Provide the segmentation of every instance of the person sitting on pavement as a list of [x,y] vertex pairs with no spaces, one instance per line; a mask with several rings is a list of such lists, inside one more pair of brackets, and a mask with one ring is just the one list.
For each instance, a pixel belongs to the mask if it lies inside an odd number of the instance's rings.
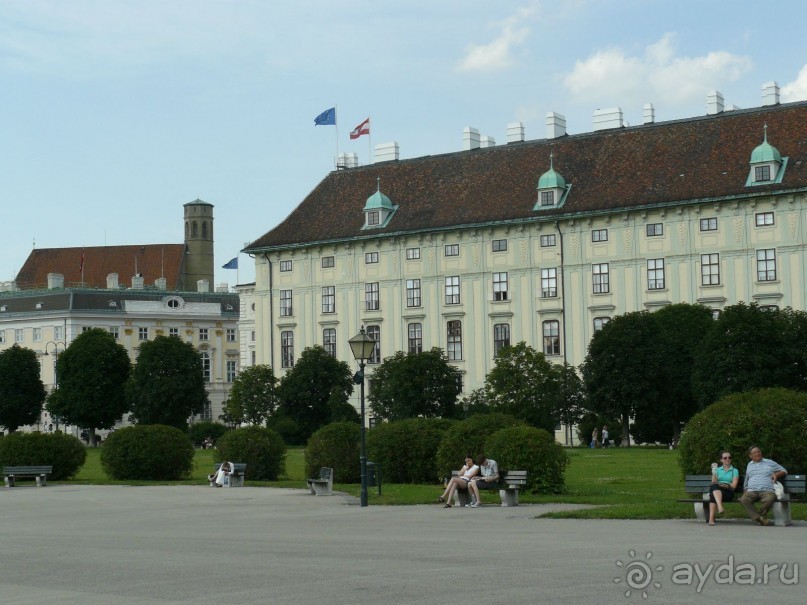
[[715,526],[715,513],[724,513],[723,502],[727,502],[732,500],[734,496],[734,492],[738,484],[739,478],[738,470],[732,464],[732,454],[726,450],[721,453],[721,459],[722,465],[714,467],[712,475],[712,483],[710,487],[710,495],[709,526]]
[[[765,516],[776,501],[776,497],[773,483],[787,475],[787,470],[777,463],[769,459],[763,458],[760,448],[756,446],[751,446],[748,451],[751,460],[747,467],[744,480],[744,492],[739,501],[745,508],[750,518],[759,525],[766,526],[771,523]],[[756,509],[755,505],[757,501],[761,502],[760,510]]]
[[481,475],[477,475],[468,485],[472,501],[467,506],[475,508],[481,506],[480,489],[495,489],[498,485],[499,476],[498,467],[496,461],[491,459],[487,459],[484,454],[480,454],[477,458],[477,463],[480,469]]
[[230,475],[234,468],[233,463],[224,460],[216,472],[208,476],[209,481],[213,487],[222,487],[229,484]]
[[465,464],[460,470],[457,476],[450,479],[443,494],[438,497],[438,501],[444,503],[444,508],[451,508],[451,500],[456,490],[460,490],[464,491],[468,489],[468,485],[473,477],[479,473],[479,466],[475,464],[472,457],[469,456],[465,458]]

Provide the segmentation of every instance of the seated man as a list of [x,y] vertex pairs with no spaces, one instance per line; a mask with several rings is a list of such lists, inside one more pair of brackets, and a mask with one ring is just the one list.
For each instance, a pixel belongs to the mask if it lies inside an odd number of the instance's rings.
[[[755,445],[748,449],[751,461],[747,467],[744,480],[744,492],[739,501],[746,509],[751,519],[759,525],[767,526],[770,522],[765,516],[776,500],[773,483],[786,475],[788,470],[772,460],[763,458],[760,448]],[[762,503],[758,512],[753,504],[758,501]]]
[[233,463],[224,460],[216,472],[208,476],[211,486],[222,487],[229,484],[230,475],[234,468]]
[[491,459],[487,459],[484,454],[480,454],[477,459],[477,463],[480,467],[481,475],[477,477],[469,483],[469,491],[471,492],[472,502],[466,506],[475,507],[479,507],[481,503],[479,489],[496,489],[499,480],[498,467],[496,461]]

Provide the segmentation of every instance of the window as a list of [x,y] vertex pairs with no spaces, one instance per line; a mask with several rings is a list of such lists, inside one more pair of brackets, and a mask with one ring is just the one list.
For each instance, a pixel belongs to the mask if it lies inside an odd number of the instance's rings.
[[64,340],[64,326],[55,326],[54,329],[54,339],[57,340]]
[[770,168],[769,164],[764,166],[756,166],[754,169],[754,181],[759,182],[770,181]]
[[410,323],[408,326],[408,353],[422,353],[422,323]]
[[592,238],[591,242],[604,242],[608,241],[608,229],[598,229],[596,230],[592,230],[591,234]]
[[253,329],[250,334],[250,338],[251,342],[255,342],[256,338],[256,333]]
[[721,310],[719,309],[712,309],[712,318],[713,320],[717,320],[719,319],[721,314]]
[[365,254],[365,263],[368,264],[374,264],[378,263],[379,259],[379,253],[377,252],[369,252]]
[[[167,306],[172,309],[177,309],[181,307],[181,302],[179,299],[175,298],[170,298],[167,302]],[[110,306],[111,306],[114,301],[110,301]]]
[[140,341],[143,341],[148,340],[149,336],[149,329],[146,327],[140,327],[138,330],[138,337]]
[[508,274],[505,272],[501,272],[497,273],[493,273],[493,297],[494,301],[504,301],[508,300]]
[[776,281],[776,256],[775,249],[756,250],[757,268],[757,280],[761,282],[766,281]]
[[209,333],[208,328],[199,328],[199,340],[202,341],[208,341],[209,339]]
[[646,233],[647,237],[654,237],[663,235],[663,223],[655,223],[651,224],[646,224]]
[[507,251],[507,240],[505,239],[492,240],[492,251],[495,252]]
[[596,264],[592,265],[593,287],[593,293],[598,294],[609,293],[610,290],[609,285],[609,263],[603,263],[601,264]]
[[292,271],[293,263],[293,261],[289,260],[283,260],[285,261],[280,261],[280,272],[288,272]]
[[281,331],[281,368],[291,368],[294,364],[294,335],[292,331]]
[[18,343],[22,343],[24,340],[24,333],[23,329],[15,329],[15,342]]
[[119,339],[119,328],[117,327],[108,327],[108,331],[116,341]]
[[763,213],[757,213],[755,216],[756,227],[765,226],[769,226],[774,225],[774,212],[765,212]]
[[379,225],[379,211],[369,211],[367,214],[367,225]]
[[381,362],[380,345],[380,326],[374,325],[366,327],[366,333],[371,339],[375,341],[375,346],[371,355],[367,362],[369,364],[377,364]]
[[252,350],[251,353],[251,364],[252,366],[256,365],[256,351]]
[[237,360],[226,360],[226,382],[231,383],[235,380],[237,373]]
[[664,289],[665,285],[664,264],[664,259],[647,259],[648,290],[657,290]]
[[174,337],[179,337],[179,328],[174,327],[170,327],[172,328],[169,328],[169,336]]
[[34,328],[33,329],[33,341],[38,342],[42,340],[42,328],[38,327]]
[[82,329],[82,333],[90,330],[93,328],[90,326],[83,326]]
[[493,328],[494,338],[494,356],[497,356],[502,348],[510,346],[510,328],[509,324],[504,323],[502,324],[495,324]]
[[560,355],[559,321],[556,320],[543,321],[543,351],[545,355]]
[[763,305],[758,308],[762,311],[774,312],[779,310],[779,306],[777,305]]
[[292,316],[293,309],[292,304],[292,290],[280,290],[280,316]]
[[327,328],[323,330],[323,347],[327,353],[336,358],[336,328]]
[[4,329],[0,329],[0,344],[6,343],[5,342],[5,331]]
[[204,402],[202,410],[199,415],[200,419],[205,420],[212,420],[212,405],[208,402]]
[[552,298],[557,297],[557,269],[555,268],[541,269],[541,298]]
[[610,321],[610,317],[598,317],[593,319],[593,323],[594,331],[595,333],[601,331],[606,324]]
[[321,267],[324,268],[333,268],[335,265],[335,261],[334,256],[326,256],[321,258]]
[[446,257],[453,256],[458,256],[459,254],[459,245],[457,244],[454,244],[450,245],[446,245],[445,248],[445,255]]
[[420,254],[420,250],[419,246],[414,248],[406,248],[406,260],[416,260],[421,258]]
[[547,235],[540,235],[540,247],[554,247],[556,244],[556,234],[549,234]]
[[200,357],[202,364],[202,368],[203,378],[205,382],[211,382],[211,359],[209,354],[205,352],[200,353]]
[[322,289],[322,313],[335,313],[335,286],[324,286]]
[[226,331],[226,341],[229,342],[236,342],[236,329],[232,328],[227,328]]
[[379,295],[379,282],[365,283],[365,310],[379,310],[380,306]]
[[445,304],[460,304],[460,280],[459,276],[445,277]]
[[704,232],[705,231],[713,231],[717,230],[717,218],[706,218],[700,219],[700,231]]
[[421,279],[411,279],[406,281],[407,297],[407,307],[421,307]]
[[701,281],[703,286],[716,285],[720,285],[719,254],[715,253],[709,254],[701,254]]
[[462,330],[461,321],[457,320],[447,321],[447,355],[449,361],[453,361],[462,360]]
[[541,191],[540,194],[541,206],[551,206],[555,205],[555,191]]

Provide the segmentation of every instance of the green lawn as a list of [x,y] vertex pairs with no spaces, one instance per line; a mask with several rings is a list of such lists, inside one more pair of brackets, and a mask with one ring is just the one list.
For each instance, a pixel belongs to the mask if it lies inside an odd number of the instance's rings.
[[[666,449],[633,447],[589,450],[584,448],[569,449],[571,460],[566,473],[567,490],[565,494],[548,496],[520,494],[519,498],[522,503],[540,503],[559,502],[597,505],[597,508],[550,514],[551,517],[630,519],[668,518],[695,518],[692,504],[676,503],[676,499],[684,497],[683,482],[677,462],[677,453]],[[442,490],[440,485],[415,485],[383,484],[382,495],[378,495],[376,486],[368,489],[369,504],[388,504],[403,505],[433,503]],[[247,485],[281,488],[306,488],[304,464],[304,449],[300,447],[289,447],[285,477],[273,482],[246,481]],[[89,448],[86,463],[72,483],[97,484],[114,484],[119,482],[108,480],[100,465],[100,450]],[[192,477],[178,484],[205,485],[214,463],[214,450],[197,450],[195,467]],[[356,484],[337,484],[333,488],[359,498],[360,488]],[[794,519],[807,520],[807,505],[798,503],[792,507]],[[726,517],[742,518],[744,514],[739,505],[726,506]],[[493,502],[498,496],[487,493],[484,501]],[[168,482],[143,482],[126,483],[155,485]]]

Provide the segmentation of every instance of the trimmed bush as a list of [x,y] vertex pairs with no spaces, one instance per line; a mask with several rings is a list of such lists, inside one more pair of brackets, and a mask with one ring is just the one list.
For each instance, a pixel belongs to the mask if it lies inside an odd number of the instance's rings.
[[367,446],[369,458],[381,467],[383,481],[393,483],[436,483],[439,476],[436,470],[435,458],[446,431],[455,421],[437,418],[413,418],[400,421],[378,424],[367,433]]
[[435,480],[441,480],[445,477],[450,477],[451,471],[460,469],[466,456],[470,456],[475,459],[480,454],[484,453],[499,462],[492,453],[485,450],[485,439],[500,429],[525,423],[509,415],[498,413],[489,414],[479,414],[472,416],[466,420],[453,424],[446,432],[437,451],[436,460],[436,475]]
[[550,433],[543,429],[521,425],[502,429],[489,436],[485,442],[486,451],[491,459],[495,459],[501,470],[527,470],[528,474],[526,490],[533,493],[554,494],[565,492],[565,469],[570,460],[566,452]]
[[303,431],[297,422],[282,410],[277,410],[271,415],[267,421],[267,427],[277,433],[287,445],[305,445],[306,440],[303,434]]
[[49,479],[54,480],[64,480],[73,477],[83,465],[86,459],[86,449],[83,443],[73,436],[58,431],[54,433],[24,433],[16,432],[0,439],[0,466],[52,465],[53,469]]
[[307,477],[317,477],[321,467],[329,467],[333,469],[335,483],[360,483],[360,442],[361,426],[352,422],[341,422],[329,424],[319,429],[309,438],[305,452],[305,465]]
[[245,478],[258,481],[274,481],[285,474],[285,468],[287,448],[282,438],[273,430],[261,427],[253,426],[229,431],[221,437],[217,443],[217,457],[219,461],[243,462],[247,464]]
[[683,474],[709,474],[711,462],[719,462],[719,454],[723,449],[732,452],[734,465],[742,475],[749,460],[747,451],[750,446],[759,445],[764,457],[772,459],[792,472],[807,472],[807,394],[780,388],[775,388],[728,395],[691,418],[682,432],[679,448],[679,465]]
[[214,445],[220,437],[230,430],[228,427],[221,423],[209,421],[202,421],[193,424],[188,428],[188,433],[192,442],[196,446],[201,446],[204,440],[208,437],[212,438]]
[[137,425],[119,429],[110,434],[105,441],[101,451],[100,462],[105,473],[113,480],[137,480],[170,481],[188,478],[193,468],[194,456],[194,448],[186,432],[174,427],[163,425]]

